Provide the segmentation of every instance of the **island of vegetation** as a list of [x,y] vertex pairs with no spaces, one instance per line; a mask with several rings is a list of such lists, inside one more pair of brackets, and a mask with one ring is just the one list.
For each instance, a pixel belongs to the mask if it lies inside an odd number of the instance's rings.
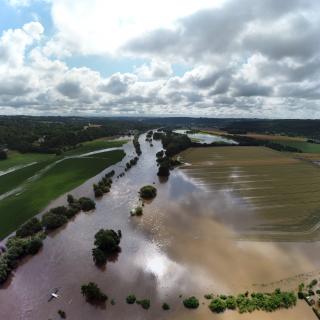
[[108,256],[112,255],[119,252],[121,250],[119,245],[121,240],[122,235],[120,230],[117,232],[111,229],[100,229],[95,235],[95,239],[94,244],[95,246],[92,251],[93,259],[96,265],[101,266],[99,265],[104,265],[107,261]]
[[146,185],[141,188],[139,192],[141,198],[147,200],[155,198],[157,194],[157,190],[154,186],[150,185]]

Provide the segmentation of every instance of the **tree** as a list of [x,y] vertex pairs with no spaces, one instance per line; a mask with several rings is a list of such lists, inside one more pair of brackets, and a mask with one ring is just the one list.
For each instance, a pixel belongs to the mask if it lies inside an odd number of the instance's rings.
[[168,177],[170,174],[170,170],[169,166],[165,165],[160,165],[160,167],[159,167],[157,175],[161,177]]
[[99,248],[93,248],[92,251],[93,259],[96,265],[102,265],[106,263],[107,259],[107,257],[104,251],[103,251]]
[[6,160],[7,158],[7,154],[4,150],[0,150],[0,160]]
[[141,198],[146,199],[151,199],[157,196],[157,190],[154,186],[150,185],[146,185],[140,189],[140,194]]
[[81,287],[81,291],[82,295],[87,299],[85,300],[91,303],[101,303],[105,302],[108,298],[106,294],[103,293],[97,285],[96,283],[90,282],[86,285],[82,285]]
[[40,249],[42,248],[43,244],[42,240],[38,238],[35,238],[31,240],[28,245],[28,249],[27,249],[29,254],[34,255],[39,252]]
[[29,220],[21,226],[20,226],[16,232],[16,236],[19,237],[27,237],[35,234],[42,230],[42,226],[38,218],[34,217]]
[[170,307],[168,303],[163,303],[162,308],[164,310],[169,310],[170,308]]
[[44,214],[42,218],[42,223],[43,227],[47,230],[52,230],[60,227],[66,223],[67,223],[68,220],[67,219],[64,215],[58,215],[51,212],[48,212]]
[[107,254],[111,254],[115,252],[119,251],[120,247],[119,248],[120,240],[120,235],[113,230],[104,229],[100,229],[96,234],[95,237],[95,241],[94,243],[96,247],[103,251]]
[[84,197],[82,197],[79,199],[80,207],[81,205],[81,210],[86,211],[84,212],[89,211],[95,209],[95,203],[92,199]]
[[211,311],[216,313],[220,313],[224,312],[227,306],[225,301],[219,298],[215,298],[217,299],[213,299],[210,304],[209,307]]
[[134,304],[136,301],[136,296],[133,294],[131,294],[127,296],[126,301],[128,304]]
[[192,296],[184,300],[183,301],[184,306],[189,309],[195,309],[199,307],[199,300],[194,296]]
[[148,310],[150,307],[150,300],[148,299],[143,299],[141,300],[137,300],[136,303],[140,305],[141,305],[142,308],[146,310]]
[[69,205],[73,204],[75,201],[74,197],[70,194],[68,194],[67,197],[67,201]]

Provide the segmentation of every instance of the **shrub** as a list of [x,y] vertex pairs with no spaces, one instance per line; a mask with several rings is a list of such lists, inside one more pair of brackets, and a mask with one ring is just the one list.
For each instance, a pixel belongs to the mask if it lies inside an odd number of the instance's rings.
[[143,213],[143,208],[139,206],[135,208],[136,209],[131,210],[131,216],[141,216]]
[[40,222],[38,218],[34,217],[29,220],[21,226],[20,226],[16,232],[16,236],[19,237],[27,237],[35,234],[42,230],[42,227]]
[[157,190],[154,186],[148,185],[143,187],[140,190],[140,194],[141,198],[146,199],[151,199],[157,196]]
[[195,309],[199,307],[199,301],[196,297],[192,296],[188,298],[184,300],[183,299],[183,303],[185,307],[191,309]]
[[79,199],[79,201],[81,209],[82,210],[86,212],[91,210],[95,209],[95,202],[91,199],[89,198],[83,197]]
[[128,304],[134,304],[136,301],[136,296],[133,294],[131,294],[127,296],[126,301]]
[[66,223],[67,223],[68,220],[67,219],[64,215],[58,215],[51,212],[48,212],[44,214],[42,218],[42,223],[43,227],[47,230],[52,230],[60,227]]
[[299,291],[298,294],[298,298],[300,299],[304,299],[305,298],[305,294],[301,291]]
[[144,299],[136,301],[137,304],[141,305],[142,308],[146,310],[148,310],[150,307],[150,300],[148,299]]
[[215,298],[217,299],[213,299],[210,304],[209,307],[211,311],[216,313],[220,313],[224,312],[227,306],[225,301],[219,298]]
[[226,301],[225,299],[226,308],[231,310],[235,310],[237,306],[236,301],[236,299],[232,296],[228,296],[230,297],[227,297]]
[[169,310],[170,308],[169,304],[165,303],[163,303],[162,308],[164,310]]
[[104,302],[108,299],[107,295],[103,293],[97,285],[96,283],[91,282],[86,285],[82,285],[81,287],[81,291],[82,295],[87,299],[85,300],[91,303],[99,303]]
[[211,300],[212,298],[213,300],[213,294],[206,294],[204,295],[205,299]]

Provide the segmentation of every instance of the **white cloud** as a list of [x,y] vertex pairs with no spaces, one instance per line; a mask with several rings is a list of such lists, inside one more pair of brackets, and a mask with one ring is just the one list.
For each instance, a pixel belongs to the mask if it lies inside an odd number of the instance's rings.
[[173,74],[173,71],[170,63],[163,61],[152,59],[149,65],[145,64],[139,67],[135,67],[135,71],[134,71],[138,76],[140,78],[148,80],[152,79],[152,80],[156,79],[167,78]]
[[[121,0],[112,4],[102,0],[52,0],[52,14],[57,31],[51,38],[44,39],[42,25],[38,22],[32,22],[17,29],[6,30],[0,37],[0,113],[15,113],[98,114],[102,115],[123,114],[179,114],[200,116],[295,117],[320,117],[320,23],[319,4],[312,0],[269,0],[265,1],[247,0],[230,0],[215,8],[211,8],[212,1],[202,0],[197,2],[192,0],[152,2],[144,0],[133,1]],[[129,54],[136,58],[147,57],[148,62],[134,68],[132,73],[116,73],[104,78],[100,73],[89,68],[70,68],[60,57],[76,54]],[[179,77],[172,71],[172,64],[178,61],[186,61],[191,69]]]
[[133,1],[129,0],[106,1],[104,0],[52,0],[52,17],[55,25],[59,32],[55,41],[61,41],[72,50],[78,50],[85,54],[115,53],[117,49],[124,45],[127,41],[156,28],[167,26],[173,26],[176,20],[181,17],[191,14],[200,9],[217,6],[223,2],[222,0],[177,0],[173,1],[169,0],[156,1],[142,0]]

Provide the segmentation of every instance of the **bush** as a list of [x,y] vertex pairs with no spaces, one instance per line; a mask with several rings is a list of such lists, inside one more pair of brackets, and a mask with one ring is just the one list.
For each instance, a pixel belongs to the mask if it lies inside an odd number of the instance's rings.
[[103,196],[103,192],[100,188],[96,188],[94,191],[95,197],[98,198],[102,197]]
[[199,301],[196,297],[192,296],[188,298],[184,300],[183,299],[183,303],[185,307],[191,309],[195,309],[199,307]]
[[143,213],[143,208],[139,206],[135,208],[136,209],[131,210],[131,216],[141,216]]
[[3,284],[8,278],[11,272],[11,268],[10,268],[6,259],[5,260],[5,255],[4,255],[0,257],[0,284]]
[[91,282],[86,285],[82,285],[81,287],[81,291],[82,295],[87,299],[85,300],[91,303],[99,303],[104,302],[108,299],[107,295],[103,293],[97,285],[96,283]]
[[50,209],[50,212],[55,214],[60,215],[66,216],[67,214],[67,208],[64,206],[61,206],[57,207]]
[[28,245],[28,249],[27,249],[29,254],[34,255],[38,253],[41,248],[42,248],[43,244],[42,240],[38,238],[35,238],[31,240]]
[[164,310],[169,310],[170,308],[169,304],[165,303],[163,303],[162,308]]
[[131,294],[127,296],[126,301],[128,304],[134,304],[136,301],[136,296],[133,294]]
[[211,311],[216,313],[220,313],[224,312],[227,306],[225,301],[219,298],[215,298],[217,299],[213,299],[210,304],[209,307]]
[[69,205],[73,204],[75,201],[74,197],[70,194],[68,194],[67,197],[67,201]]
[[206,294],[204,295],[205,299],[211,300],[212,298],[213,300],[213,294]]
[[42,230],[42,226],[38,218],[34,217],[29,220],[21,226],[20,226],[16,232],[16,236],[21,238],[30,236],[35,234]]
[[237,306],[236,301],[236,299],[232,296],[228,296],[230,297],[227,297],[226,301],[225,299],[226,308],[231,310],[235,310]]
[[102,265],[106,263],[107,259],[107,257],[105,253],[101,249],[97,248],[93,248],[92,251],[93,259],[96,265]]
[[42,218],[42,226],[47,230],[53,230],[58,228],[65,224],[68,220],[67,219],[64,215],[58,215],[51,212],[48,212],[44,214]]
[[81,209],[82,210],[86,212],[91,210],[95,209],[95,202],[91,199],[89,198],[83,197],[79,199],[79,201]]
[[304,299],[305,298],[305,294],[301,291],[299,291],[298,294],[298,298],[300,299]]
[[143,299],[135,302],[140,305],[141,305],[142,308],[146,310],[148,310],[150,307],[150,300],[148,299]]
[[148,185],[143,187],[140,190],[140,194],[141,198],[146,199],[151,199],[157,196],[157,190],[154,186]]

